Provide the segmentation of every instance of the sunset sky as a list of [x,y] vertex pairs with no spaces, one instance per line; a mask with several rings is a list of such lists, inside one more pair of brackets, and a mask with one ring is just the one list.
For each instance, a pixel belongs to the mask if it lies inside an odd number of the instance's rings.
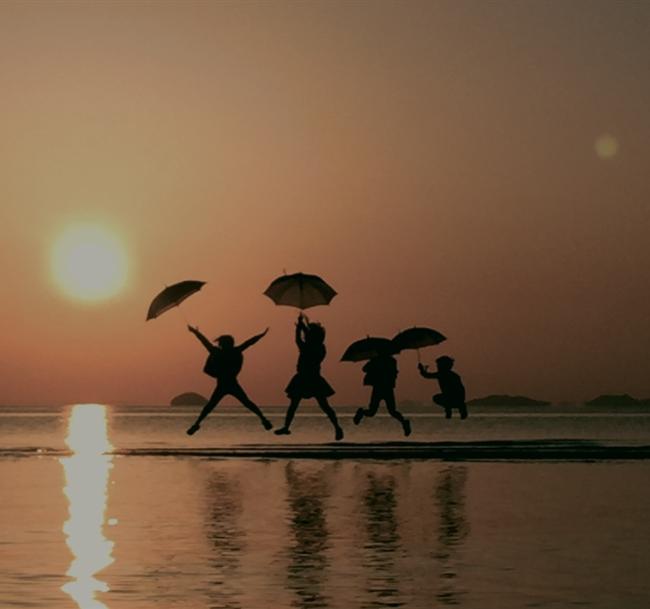
[[[347,344],[368,334],[389,336],[413,324],[431,326],[449,337],[447,343],[421,352],[428,364],[443,353],[454,356],[471,398],[491,393],[522,394],[549,400],[584,400],[605,392],[650,397],[650,3],[626,1],[516,2],[449,1],[331,2],[4,2],[0,4],[0,266],[3,285],[0,404],[164,403],[181,391],[210,392],[214,382],[201,372],[205,355],[177,310],[145,323],[149,302],[167,283],[198,278],[208,285],[183,305],[184,315],[211,337],[230,332],[239,342],[270,325],[269,335],[248,352],[241,382],[261,405],[287,403],[283,391],[295,368],[296,351],[292,335],[296,310],[275,306],[261,293],[282,271],[318,273],[340,293],[330,305],[307,312],[326,325],[328,354],[322,371],[336,390],[334,405],[366,401],[359,364],[337,363]],[[119,243],[128,274],[112,296],[88,302],[65,292],[53,267],[59,238],[80,225],[97,227]],[[437,387],[417,375],[414,352],[399,355],[398,399],[427,399]]]

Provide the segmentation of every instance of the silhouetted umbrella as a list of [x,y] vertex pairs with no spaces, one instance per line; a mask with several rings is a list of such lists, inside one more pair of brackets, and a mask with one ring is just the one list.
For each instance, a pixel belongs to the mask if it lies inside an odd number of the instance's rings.
[[390,339],[379,337],[366,337],[366,338],[358,340],[348,346],[340,360],[343,361],[357,362],[367,360],[377,356],[381,353],[395,353],[396,351],[394,344]]
[[422,327],[413,327],[398,333],[392,340],[397,350],[414,349],[418,349],[418,361],[419,359],[419,349],[424,347],[436,345],[446,340],[446,337],[437,331],[430,328]]
[[147,320],[155,318],[170,309],[179,304],[191,295],[201,289],[205,282],[192,280],[186,280],[167,287],[154,298],[150,305],[147,315]]
[[315,275],[299,273],[284,275],[274,280],[264,292],[275,304],[296,307],[302,310],[315,306],[329,304],[337,292],[321,278]]

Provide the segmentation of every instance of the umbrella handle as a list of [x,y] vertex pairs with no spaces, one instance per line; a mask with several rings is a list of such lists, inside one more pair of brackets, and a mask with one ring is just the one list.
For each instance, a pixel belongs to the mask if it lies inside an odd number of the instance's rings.
[[420,349],[416,349],[417,355],[418,364],[421,364]]

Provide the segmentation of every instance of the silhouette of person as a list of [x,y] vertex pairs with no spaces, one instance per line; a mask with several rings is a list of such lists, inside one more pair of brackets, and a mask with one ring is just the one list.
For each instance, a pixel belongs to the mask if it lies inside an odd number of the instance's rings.
[[276,430],[274,434],[281,435],[291,434],[290,427],[300,402],[304,398],[314,397],[322,411],[326,414],[334,427],[336,440],[342,440],[344,433],[338,422],[336,414],[328,402],[327,398],[335,393],[333,389],[320,373],[321,364],[326,355],[325,341],[325,330],[320,323],[306,323],[306,319],[301,312],[296,323],[295,339],[299,352],[297,364],[297,373],[293,376],[285,390],[290,400],[290,404],[286,413],[284,426]]
[[451,418],[453,408],[458,408],[461,419],[467,418],[468,414],[465,399],[465,389],[460,376],[452,370],[454,359],[448,356],[442,356],[436,359],[437,372],[428,372],[428,367],[420,363],[417,365],[422,377],[432,379],[437,379],[440,387],[441,393],[434,395],[432,399],[438,405],[444,408],[446,418]]
[[203,371],[217,378],[216,388],[195,422],[187,431],[187,435],[192,435],[198,431],[202,422],[226,395],[231,395],[238,399],[244,406],[257,415],[266,430],[272,429],[272,425],[256,404],[251,401],[237,380],[238,375],[243,365],[243,351],[257,342],[268,333],[268,327],[264,332],[254,336],[245,341],[240,346],[235,346],[234,339],[231,335],[220,335],[215,341],[217,345],[210,342],[197,328],[188,325],[188,330],[196,336],[210,354]]
[[397,410],[394,391],[398,372],[397,361],[387,349],[368,361],[363,368],[365,374],[363,383],[372,387],[368,409],[359,408],[356,412],[353,419],[354,424],[358,426],[364,417],[373,417],[377,413],[381,400],[385,402],[389,414],[401,423],[405,437],[411,434],[411,423]]

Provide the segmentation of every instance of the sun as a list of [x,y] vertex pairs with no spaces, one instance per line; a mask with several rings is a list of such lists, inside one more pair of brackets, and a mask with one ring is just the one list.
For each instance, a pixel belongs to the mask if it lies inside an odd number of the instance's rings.
[[77,224],[67,228],[58,236],[53,245],[51,261],[51,269],[54,280],[67,296],[86,301],[96,301],[106,299],[116,294],[125,286],[128,273],[128,263],[126,251],[119,237],[112,231],[100,225],[92,224]]

